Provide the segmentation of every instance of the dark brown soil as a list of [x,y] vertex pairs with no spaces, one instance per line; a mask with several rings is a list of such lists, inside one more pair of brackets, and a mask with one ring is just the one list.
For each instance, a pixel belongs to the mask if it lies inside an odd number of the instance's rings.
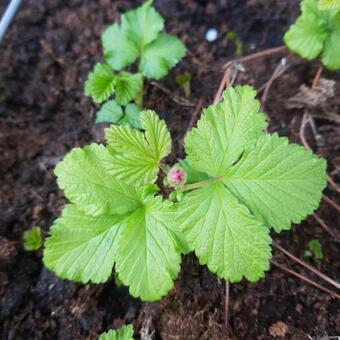
[[[103,331],[130,322],[135,326],[135,336],[151,334],[157,339],[225,339],[224,316],[224,284],[200,265],[193,255],[184,256],[181,274],[170,294],[159,302],[150,304],[131,298],[126,288],[116,286],[113,280],[101,285],[83,285],[61,280],[42,266],[41,252],[31,253],[22,250],[22,233],[36,224],[41,225],[45,236],[51,223],[59,214],[65,202],[62,192],[58,190],[53,173],[54,166],[72,147],[102,140],[103,126],[93,125],[94,106],[83,94],[83,81],[91,67],[101,56],[99,36],[104,27],[118,18],[118,14],[137,5],[141,1],[79,0],[60,1],[50,0],[25,1],[1,46],[0,69],[0,183],[1,192],[0,211],[0,292],[1,299],[0,322],[2,339],[94,339]],[[186,130],[196,105],[201,98],[205,106],[211,104],[223,73],[223,65],[234,56],[234,46],[224,38],[228,31],[236,31],[245,45],[245,54],[282,44],[282,35],[298,13],[298,0],[221,0],[217,1],[189,0],[155,0],[155,6],[166,19],[168,31],[181,37],[188,47],[188,55],[161,85],[177,96],[183,96],[174,79],[176,73],[187,71],[192,75],[191,107],[181,106],[159,88],[148,83],[145,106],[156,110],[167,122],[177,146]],[[242,282],[231,286],[229,335],[235,339],[270,339],[279,336],[286,339],[307,339],[340,335],[339,303],[327,294],[273,267],[259,283]],[[289,57],[290,68],[271,88],[265,107],[270,121],[270,130],[288,136],[291,141],[299,142],[298,133],[303,110],[286,108],[287,99],[297,93],[300,84],[310,84],[319,62],[305,62],[295,57]],[[327,101],[326,107],[318,109],[315,123],[321,138],[316,144],[312,131],[307,129],[307,137],[315,151],[327,158],[330,172],[335,181],[340,181],[340,139],[339,112],[340,74],[326,72],[324,76],[337,81],[337,96]],[[325,255],[323,260],[307,260],[313,265],[332,278],[339,280],[339,244],[311,218],[274,238],[301,259],[308,240],[316,238],[320,240]],[[278,54],[244,64],[245,72],[238,75],[237,83],[249,83],[258,88],[269,79],[282,55]],[[334,209],[323,202],[317,212],[333,232],[338,234],[339,217]],[[310,277],[310,275],[274,249],[275,260]],[[204,38],[205,32],[212,27],[219,29],[219,39],[209,44]],[[340,200],[329,187],[325,193],[334,200]],[[169,159],[173,162],[178,155],[174,153]],[[333,112],[333,122],[329,116]]]

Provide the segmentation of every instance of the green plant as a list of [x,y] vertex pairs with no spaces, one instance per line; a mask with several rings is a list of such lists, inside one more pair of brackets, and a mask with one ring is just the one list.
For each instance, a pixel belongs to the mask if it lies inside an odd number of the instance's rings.
[[318,4],[320,9],[324,10],[335,9],[340,9],[340,0],[319,0],[319,2]]
[[226,38],[229,41],[233,42],[235,45],[235,50],[236,56],[240,57],[243,53],[244,45],[242,41],[239,37],[236,32],[231,31],[227,33]]
[[323,258],[323,253],[321,244],[318,239],[313,239],[309,241],[307,245],[307,249],[304,253],[304,257],[314,257],[315,259],[322,260]]
[[[104,62],[96,64],[85,83],[85,95],[90,97],[97,103],[102,103],[114,95],[114,99],[107,101],[97,113],[95,122],[106,122],[140,128],[139,112],[143,107],[143,89],[144,77],[151,79],[160,79],[167,75],[170,68],[176,65],[185,55],[186,49],[182,42],[176,37],[163,32],[164,20],[152,6],[152,0],[149,0],[141,6],[122,15],[120,24],[115,23],[107,28],[102,35],[102,42],[104,53]],[[132,73],[120,70],[136,63],[137,73]]]
[[107,332],[102,333],[99,337],[99,340],[133,340],[133,326],[131,325],[127,325],[115,330],[110,330]]
[[24,232],[23,237],[23,241],[24,249],[27,251],[31,251],[38,250],[42,245],[41,229],[39,226],[35,226],[30,230]]
[[176,83],[180,86],[182,87],[184,94],[186,98],[189,98],[191,93],[191,76],[189,72],[184,72],[186,73],[176,75]]
[[[325,67],[331,70],[335,70],[340,69],[340,10],[323,10],[319,8],[317,0],[302,0],[301,5],[301,9],[302,13],[284,36],[284,41],[288,48],[302,57],[310,61],[320,55],[321,55],[321,60]],[[326,0],[321,3],[325,4]]]
[[[264,114],[259,112],[260,103],[254,98],[256,93],[249,85],[226,89],[222,103],[208,107],[196,127],[190,131],[185,140],[186,159],[173,167],[169,167],[161,161],[171,152],[171,139],[165,124],[153,111],[142,111],[141,118],[143,132],[126,127],[113,125],[105,131],[108,146],[95,144],[73,149],[55,168],[59,186],[71,203],[65,207],[61,217],[54,222],[51,233],[45,244],[44,261],[46,266],[64,278],[84,282],[103,282],[108,279],[114,266],[123,284],[129,286],[131,295],[150,301],[159,299],[171,289],[180,268],[180,255],[194,249],[202,264],[207,264],[210,270],[230,282],[237,282],[243,277],[256,282],[268,268],[271,254],[269,230],[272,226],[278,232],[289,229],[292,223],[298,223],[317,208],[326,182],[326,162],[297,144],[288,144],[288,139],[265,133],[266,123]],[[175,203],[157,194],[158,189],[155,184],[160,167],[167,175],[166,183],[175,188],[172,197]]]

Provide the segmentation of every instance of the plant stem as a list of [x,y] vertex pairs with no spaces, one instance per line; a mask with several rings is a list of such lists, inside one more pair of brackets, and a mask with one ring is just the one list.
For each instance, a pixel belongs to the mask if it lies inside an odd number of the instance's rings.
[[135,101],[138,107],[142,110],[143,108],[143,104],[144,88],[144,76],[142,79],[142,84],[140,93],[137,95]]
[[206,180],[205,180],[198,182],[186,185],[185,184],[181,190],[182,192],[187,191],[198,188],[200,188],[211,183],[213,183],[217,182],[221,180],[221,177],[217,177],[213,178],[210,179]]

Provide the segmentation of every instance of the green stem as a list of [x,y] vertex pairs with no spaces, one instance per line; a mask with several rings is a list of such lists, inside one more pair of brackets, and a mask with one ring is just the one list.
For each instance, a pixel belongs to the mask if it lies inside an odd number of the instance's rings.
[[142,80],[142,85],[140,93],[137,95],[135,101],[138,107],[142,110],[143,108],[143,103],[144,87],[144,77]]
[[182,192],[194,189],[203,187],[209,184],[217,182],[221,180],[221,177],[214,177],[216,178],[211,178],[207,180],[205,180],[198,182],[186,185],[184,185],[181,189]]

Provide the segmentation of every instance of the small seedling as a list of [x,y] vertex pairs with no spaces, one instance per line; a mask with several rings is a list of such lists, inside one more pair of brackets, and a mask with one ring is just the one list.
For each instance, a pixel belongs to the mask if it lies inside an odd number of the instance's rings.
[[[137,128],[141,128],[139,116],[140,112],[143,107],[143,91],[144,77],[159,80],[168,74],[170,68],[176,65],[185,55],[186,49],[182,42],[177,38],[164,32],[164,20],[152,6],[152,0],[150,0],[141,6],[122,15],[120,24],[115,23],[107,28],[102,35],[102,42],[104,53],[104,62],[96,64],[85,83],[85,95],[90,97],[97,103],[102,103],[113,97],[115,98],[106,102],[96,114],[96,123],[105,122]],[[134,64],[138,72],[132,73],[121,70]]]
[[229,41],[233,42],[235,45],[235,50],[236,56],[240,57],[243,53],[244,46],[242,41],[239,37],[236,32],[231,31],[227,33],[226,38]]
[[340,0],[319,0],[319,4],[318,4],[320,9],[323,10],[336,9],[340,9]]
[[27,251],[34,251],[40,249],[42,245],[41,229],[39,226],[35,226],[30,230],[24,232],[23,237],[23,241],[24,249]]
[[326,3],[332,3],[329,1],[320,1],[320,9],[317,0],[302,0],[301,5],[301,11],[302,13],[284,36],[284,41],[288,48],[302,57],[308,60],[312,60],[321,54],[321,60],[324,66],[331,70],[335,70],[340,69],[340,10],[324,10]]
[[107,332],[102,333],[99,337],[99,340],[133,340],[133,326],[131,325],[127,325],[115,330],[110,330]]
[[176,83],[180,86],[182,87],[184,94],[186,98],[189,98],[191,93],[191,76],[189,72],[184,72],[186,73],[176,75]]
[[322,260],[323,258],[323,253],[321,244],[318,239],[313,239],[309,241],[307,245],[307,249],[304,253],[304,257],[313,257],[318,260]]
[[[129,286],[130,294],[148,301],[158,300],[171,289],[180,269],[181,254],[194,250],[202,264],[207,264],[209,269],[220,277],[232,282],[238,282],[244,277],[252,282],[261,278],[269,267],[271,252],[269,231],[272,226],[278,232],[289,229],[292,223],[298,223],[318,207],[322,191],[326,184],[326,162],[301,146],[289,143],[288,139],[264,132],[267,126],[264,113],[259,112],[260,103],[255,98],[256,93],[250,86],[239,86],[225,90],[223,103],[207,107],[196,127],[190,131],[185,139],[186,159],[173,167],[164,164],[164,158],[171,152],[171,138],[164,122],[151,110],[141,112],[141,124],[144,132],[126,127],[113,125],[105,131],[107,146],[95,144],[73,149],[55,168],[59,186],[70,201],[51,228],[51,235],[45,243],[44,264],[62,278],[84,282],[105,282],[111,275],[113,265],[123,284]],[[174,190],[171,197],[176,203],[158,194],[159,190],[155,183],[158,178],[159,168],[168,173],[165,182]]]

